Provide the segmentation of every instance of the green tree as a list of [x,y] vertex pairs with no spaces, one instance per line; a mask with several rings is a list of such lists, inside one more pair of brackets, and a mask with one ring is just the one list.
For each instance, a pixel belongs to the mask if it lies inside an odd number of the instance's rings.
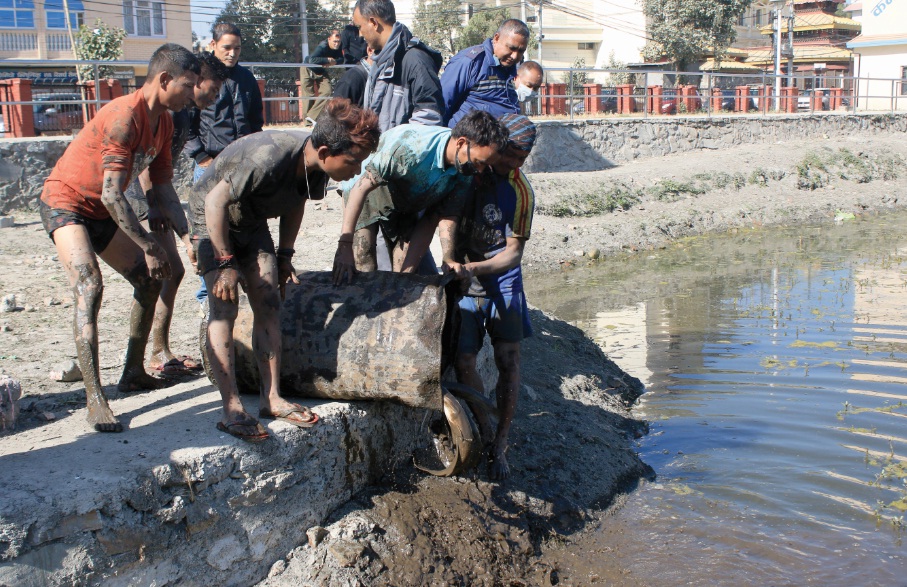
[[[123,55],[122,43],[127,35],[125,29],[110,26],[98,19],[92,28],[82,24],[74,35],[74,50],[76,58],[80,60],[109,61],[119,60]],[[94,67],[89,65],[78,67],[79,78],[83,81],[94,81]],[[115,71],[113,67],[99,66],[98,71],[101,79],[112,77]]]
[[736,38],[735,23],[750,5],[753,0],[642,0],[643,9],[648,21],[648,32],[650,39],[643,51],[644,57],[649,60],[666,59],[672,60],[678,70],[684,70],[690,62],[700,59],[707,54],[713,53],[719,60]]
[[464,13],[458,0],[419,0],[413,22],[413,34],[418,37],[429,46],[441,52],[445,61],[457,51],[456,39],[458,33],[462,27],[462,17]]

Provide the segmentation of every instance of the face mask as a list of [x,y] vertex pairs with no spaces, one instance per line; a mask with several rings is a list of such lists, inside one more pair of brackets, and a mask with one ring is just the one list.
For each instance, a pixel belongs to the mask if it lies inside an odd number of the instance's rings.
[[519,101],[522,102],[535,98],[538,94],[534,91],[530,89],[527,85],[523,84],[516,88],[516,93]]
[[461,163],[459,159],[459,148],[457,149],[455,157],[455,168],[459,174],[470,177],[477,174],[477,170],[470,157],[470,146],[467,142],[466,152],[467,158],[466,162]]

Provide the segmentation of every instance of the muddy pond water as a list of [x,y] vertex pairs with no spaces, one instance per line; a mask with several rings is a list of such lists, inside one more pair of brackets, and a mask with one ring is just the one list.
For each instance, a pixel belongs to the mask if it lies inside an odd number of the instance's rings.
[[547,558],[567,584],[660,585],[907,585],[907,480],[907,230],[907,213],[849,219],[839,224],[749,231],[685,240],[661,250],[618,256],[591,266],[526,280],[529,302],[582,328],[627,372],[642,379],[647,389],[634,413],[652,424],[637,449],[658,475],[632,492],[622,507],[596,527],[552,552]]

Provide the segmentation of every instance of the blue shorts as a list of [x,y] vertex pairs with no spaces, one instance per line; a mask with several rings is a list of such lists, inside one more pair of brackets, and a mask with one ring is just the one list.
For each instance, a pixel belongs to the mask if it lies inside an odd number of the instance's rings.
[[524,293],[520,293],[510,295],[500,295],[492,298],[465,296],[459,303],[461,321],[458,348],[459,354],[477,354],[483,345],[485,332],[491,337],[492,341],[517,342],[532,335],[532,328]]

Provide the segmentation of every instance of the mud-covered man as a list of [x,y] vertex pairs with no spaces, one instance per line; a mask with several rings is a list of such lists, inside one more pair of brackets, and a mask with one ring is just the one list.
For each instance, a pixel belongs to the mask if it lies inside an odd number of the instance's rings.
[[[509,467],[506,459],[507,441],[516,406],[520,382],[520,341],[531,335],[532,330],[522,284],[521,261],[526,242],[529,238],[534,209],[534,194],[529,182],[519,169],[531,152],[536,136],[535,126],[524,115],[506,114],[499,119],[509,130],[509,142],[501,157],[493,166],[493,173],[476,181],[476,189],[469,201],[458,234],[458,260],[465,262],[464,269],[473,276],[468,293],[460,302],[461,326],[456,366],[457,380],[479,391],[484,388],[476,369],[476,357],[483,344],[486,331],[491,338],[499,376],[495,389],[499,422],[489,454],[489,474],[492,479],[500,480],[509,477]],[[492,437],[489,422],[480,422],[485,437]]]
[[[181,206],[160,207],[155,204],[150,172],[147,168],[131,184],[125,195],[143,226],[165,252],[171,268],[171,276],[164,280],[155,310],[151,333],[150,368],[165,375],[178,375],[199,370],[202,366],[190,357],[174,355],[170,347],[169,333],[177,290],[185,273],[173,236],[173,231],[184,243],[190,258],[194,263],[194,255],[189,239],[188,223]],[[201,68],[191,105],[178,112],[173,113],[174,132],[171,146],[171,156],[174,161],[178,158],[187,141],[190,124],[190,109],[206,109],[217,97],[224,80],[230,75],[227,67],[211,53],[204,51],[199,56]]]
[[75,295],[74,335],[80,367],[85,381],[89,422],[99,431],[120,432],[123,428],[112,412],[101,387],[98,359],[98,316],[103,288],[98,256],[119,273],[134,287],[129,336],[123,370],[118,386],[123,392],[159,388],[166,383],[144,372],[144,353],[162,280],[168,278],[171,270],[166,253],[141,225],[123,193],[133,176],[149,168],[154,197],[162,208],[179,207],[179,202],[171,183],[173,173],[171,154],[173,123],[167,110],[180,111],[190,103],[200,69],[198,59],[186,49],[174,44],[166,44],[152,54],[145,83],[136,93],[119,98],[104,106],[68,147],[45,182],[40,207],[42,221],[55,246]]
[[[266,131],[245,137],[227,147],[203,175],[190,198],[190,216],[199,272],[204,276],[208,288],[210,311],[206,350],[214,380],[221,393],[224,413],[218,429],[252,443],[268,438],[266,429],[244,410],[236,387],[232,330],[238,312],[239,286],[244,286],[253,314],[253,346],[261,379],[259,418],[276,418],[299,427],[313,426],[319,418],[307,408],[282,399],[279,385],[281,346],[279,322],[280,300],[287,282],[299,283],[292,263],[294,243],[302,223],[305,201],[323,199],[328,179],[343,181],[359,173],[363,161],[377,147],[380,135],[376,114],[352,105],[348,100],[337,98],[328,101],[311,134],[299,131]],[[279,218],[279,241],[276,250],[267,224],[268,218]]]
[[379,224],[388,243],[394,272],[415,272],[433,237],[435,230],[439,227],[444,267],[465,279],[461,265],[454,260],[455,233],[458,220],[471,189],[473,176],[497,162],[507,141],[507,130],[487,112],[476,111],[467,115],[453,128],[406,124],[384,132],[377,152],[367,161],[361,175],[342,185],[346,203],[334,266],[334,283],[349,282],[356,270],[377,271],[376,241]]

